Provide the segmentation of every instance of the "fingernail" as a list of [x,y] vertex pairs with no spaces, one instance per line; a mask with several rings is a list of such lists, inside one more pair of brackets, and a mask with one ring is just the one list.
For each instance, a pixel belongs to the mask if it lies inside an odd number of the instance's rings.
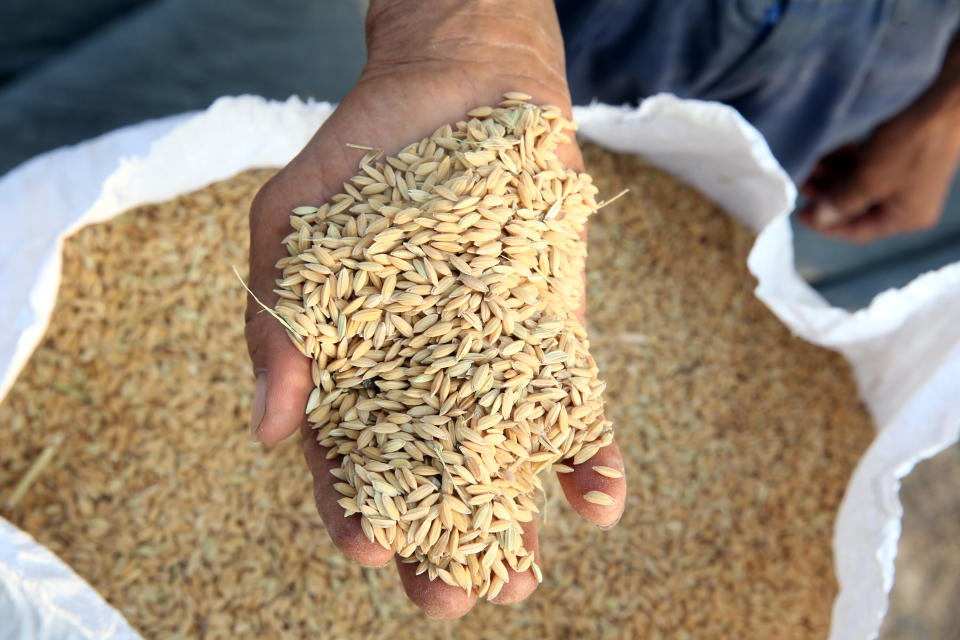
[[257,376],[255,391],[252,404],[250,426],[250,433],[251,437],[254,441],[258,440],[257,433],[265,413],[265,405],[267,386],[267,373],[262,373]]
[[843,218],[840,212],[833,204],[828,201],[821,201],[816,206],[813,212],[813,219],[816,226],[823,227],[831,227],[842,221]]

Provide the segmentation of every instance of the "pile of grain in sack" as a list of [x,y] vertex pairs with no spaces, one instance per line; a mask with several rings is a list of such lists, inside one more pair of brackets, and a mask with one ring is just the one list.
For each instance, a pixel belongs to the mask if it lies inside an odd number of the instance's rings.
[[[487,334],[487,317],[476,330],[492,347],[463,350],[492,357],[445,377],[489,416],[505,382],[527,372],[496,371],[501,345],[519,342],[538,380],[545,371],[562,376],[572,354],[588,390],[603,390],[603,419],[593,413],[583,423],[603,426],[588,438],[589,429],[569,429],[575,434],[567,452],[599,444],[614,423],[624,457],[629,496],[622,522],[601,533],[567,507],[549,466],[561,471],[567,435],[532,439],[515,474],[544,491],[517,491],[508,523],[539,509],[542,584],[522,605],[499,607],[483,603],[452,624],[425,619],[405,597],[394,570],[368,570],[349,563],[334,548],[316,514],[299,446],[292,441],[271,447],[252,444],[246,434],[253,384],[240,325],[246,295],[230,267],[246,263],[247,208],[257,188],[272,172],[256,170],[157,205],[145,205],[105,223],[80,230],[65,246],[63,281],[48,333],[0,407],[0,513],[63,557],[146,637],[302,636],[310,633],[341,638],[564,637],[825,637],[836,592],[831,549],[832,523],[854,465],[874,436],[847,364],[837,355],[794,338],[752,294],[754,283],[745,266],[753,235],[690,188],[636,159],[586,146],[583,159],[601,195],[630,191],[589,218],[589,257],[586,266],[589,355],[595,358],[598,376],[582,347],[586,337],[567,323],[569,305],[557,307],[566,330],[555,347],[540,349],[513,333]],[[387,417],[379,431],[390,431],[389,414],[401,411],[394,405],[362,404],[361,393],[407,391],[425,384],[403,377],[405,388],[391,388],[388,370],[367,378],[363,372],[389,360],[358,320],[350,344],[370,343],[365,354],[330,381],[315,367],[319,391],[311,402],[322,402],[334,388],[357,389],[356,418]],[[468,478],[483,482],[484,466],[417,447],[435,473],[420,469],[433,488],[422,493],[452,495],[438,520],[474,531],[476,510]],[[496,287],[502,280],[483,281],[488,268],[481,253],[446,273],[411,250],[413,271],[432,287],[452,276],[455,287]],[[337,433],[311,409],[328,445],[357,447],[356,436],[409,453],[404,429],[381,434],[356,428]],[[344,498],[362,486],[364,504],[392,491],[342,467]],[[511,562],[504,549],[516,549],[501,531],[487,529],[488,551],[496,540],[498,562]],[[490,585],[489,573],[475,573],[464,548],[471,540],[457,542],[470,582]],[[439,426],[471,450],[461,415]],[[447,356],[427,353],[415,366],[449,371]],[[441,574],[429,551],[416,561],[460,585],[460,570]],[[538,415],[540,404],[527,417],[528,422],[555,424]],[[417,490],[403,471],[401,488]],[[429,428],[412,441],[441,435]]]

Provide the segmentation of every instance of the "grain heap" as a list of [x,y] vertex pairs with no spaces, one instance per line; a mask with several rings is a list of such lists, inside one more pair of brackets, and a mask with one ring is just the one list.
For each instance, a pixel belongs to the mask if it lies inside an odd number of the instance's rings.
[[583,160],[602,193],[630,192],[590,219],[586,309],[592,352],[607,383],[605,413],[615,423],[629,486],[624,517],[615,529],[601,533],[569,508],[553,476],[545,475],[540,534],[544,582],[520,607],[479,606],[454,624],[428,620],[405,596],[396,570],[366,570],[346,560],[326,534],[316,510],[299,442],[257,446],[247,437],[253,383],[240,320],[247,299],[230,267],[247,261],[249,201],[273,171],[248,172],[165,202],[141,206],[112,220],[84,228],[65,242],[62,282],[49,329],[0,407],[0,513],[61,556],[149,639],[326,638],[413,640],[570,638],[661,639],[825,638],[837,587],[833,572],[832,528],[850,473],[875,434],[846,362],[838,355],[797,339],[756,299],[745,261],[754,236],[691,188],[639,160],[586,145]]
[[[562,167],[555,152],[573,126],[556,107],[534,107],[525,94],[508,93],[498,108],[482,107],[469,112],[471,120],[447,126],[380,163],[378,151],[370,150],[342,192],[320,207],[299,206],[290,218],[294,231],[284,240],[289,256],[280,260],[276,312],[298,349],[311,358],[314,388],[307,406],[308,418],[330,456],[343,455],[336,486],[347,515],[359,513],[367,538],[419,563],[418,572],[493,599],[509,579],[507,570],[542,572],[523,544],[521,524],[538,512],[532,493],[542,489],[539,474],[547,470],[572,470],[560,460],[581,464],[613,440],[612,428],[602,415],[602,385],[577,311],[582,297],[585,244],[581,237],[588,216],[598,209],[591,177]],[[611,505],[612,497],[594,490],[585,499]]]

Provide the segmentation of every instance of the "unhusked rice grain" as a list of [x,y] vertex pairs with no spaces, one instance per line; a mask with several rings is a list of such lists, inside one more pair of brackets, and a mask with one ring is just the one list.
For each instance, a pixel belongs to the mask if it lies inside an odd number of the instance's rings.
[[143,206],[111,221],[83,229],[66,242],[63,280],[50,328],[0,408],[0,506],[57,434],[67,434],[47,466],[6,517],[58,553],[149,638],[451,638],[823,638],[827,635],[835,584],[831,543],[833,520],[850,473],[874,434],[843,358],[794,338],[754,297],[745,259],[753,236],[692,190],[636,159],[586,147],[585,162],[603,193],[631,192],[602,210],[589,224],[587,308],[591,349],[608,384],[606,414],[617,426],[629,489],[626,513],[617,527],[602,533],[573,514],[554,480],[546,481],[543,583],[522,606],[480,606],[455,624],[428,620],[404,597],[394,570],[365,570],[344,560],[322,531],[297,443],[256,446],[246,436],[252,383],[240,322],[245,299],[229,266],[246,263],[247,206],[268,171],[247,173],[165,203]]
[[[417,566],[417,573],[490,597],[492,580],[507,567],[523,573],[536,563],[522,537],[523,526],[537,511],[534,496],[542,490],[540,474],[559,462],[583,463],[614,439],[610,422],[603,419],[602,388],[578,312],[583,295],[584,225],[597,208],[591,176],[564,168],[555,151],[575,125],[560,116],[556,107],[534,107],[522,93],[510,92],[500,106],[474,109],[472,119],[445,126],[383,161],[375,150],[362,157],[356,174],[330,202],[294,208],[275,292],[280,298],[272,311],[298,349],[311,359],[314,388],[305,410],[320,445],[341,463],[333,471],[346,515],[359,514],[364,535]],[[595,490],[584,499],[598,505],[615,506],[616,499]],[[333,215],[336,202],[353,201],[351,208]],[[477,563],[475,553],[484,553],[489,562]]]

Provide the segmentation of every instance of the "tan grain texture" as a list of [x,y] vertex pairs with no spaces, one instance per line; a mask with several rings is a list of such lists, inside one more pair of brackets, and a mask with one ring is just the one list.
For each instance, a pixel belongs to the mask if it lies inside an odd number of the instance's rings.
[[[591,176],[564,168],[555,151],[575,125],[516,92],[505,94],[501,105],[472,111],[473,119],[439,127],[431,136],[405,146],[395,157],[363,156],[357,172],[329,202],[295,207],[290,218],[291,232],[283,241],[287,254],[276,263],[278,304],[271,310],[300,351],[312,359],[313,390],[305,412],[320,444],[338,461],[336,490],[344,496],[338,503],[349,513],[359,513],[366,538],[419,565],[416,572],[491,598],[498,592],[492,583],[506,566],[523,573],[534,564],[520,532],[537,512],[536,497],[542,494],[541,473],[564,460],[580,465],[613,440],[611,423],[603,419],[602,384],[578,312],[583,294],[584,226],[597,207]],[[616,499],[595,490],[584,498],[597,505],[616,506]],[[348,211],[333,214],[337,202],[354,202]],[[479,552],[489,561],[478,564]]]
[[605,477],[615,479],[624,477],[623,472],[611,467],[603,465],[596,465],[591,467],[594,472]]
[[428,621],[404,598],[394,570],[369,571],[346,562],[329,541],[314,510],[309,478],[295,442],[265,448],[250,443],[246,431],[252,385],[240,322],[245,298],[229,267],[246,263],[246,206],[266,172],[243,175],[169,202],[139,208],[108,223],[84,229],[66,243],[63,285],[47,336],[0,407],[0,505],[57,433],[67,438],[8,518],[57,552],[150,638],[340,637],[345,638],[825,638],[835,587],[830,542],[835,513],[851,470],[873,435],[846,365],[839,356],[796,340],[753,296],[745,260],[752,236],[696,194],[642,162],[589,148],[585,160],[603,194],[631,192],[595,216],[589,228],[588,313],[591,348],[608,383],[607,416],[616,423],[629,485],[627,508],[619,527],[602,533],[573,514],[554,481],[548,482],[541,546],[544,583],[522,606],[481,605],[459,622]]

